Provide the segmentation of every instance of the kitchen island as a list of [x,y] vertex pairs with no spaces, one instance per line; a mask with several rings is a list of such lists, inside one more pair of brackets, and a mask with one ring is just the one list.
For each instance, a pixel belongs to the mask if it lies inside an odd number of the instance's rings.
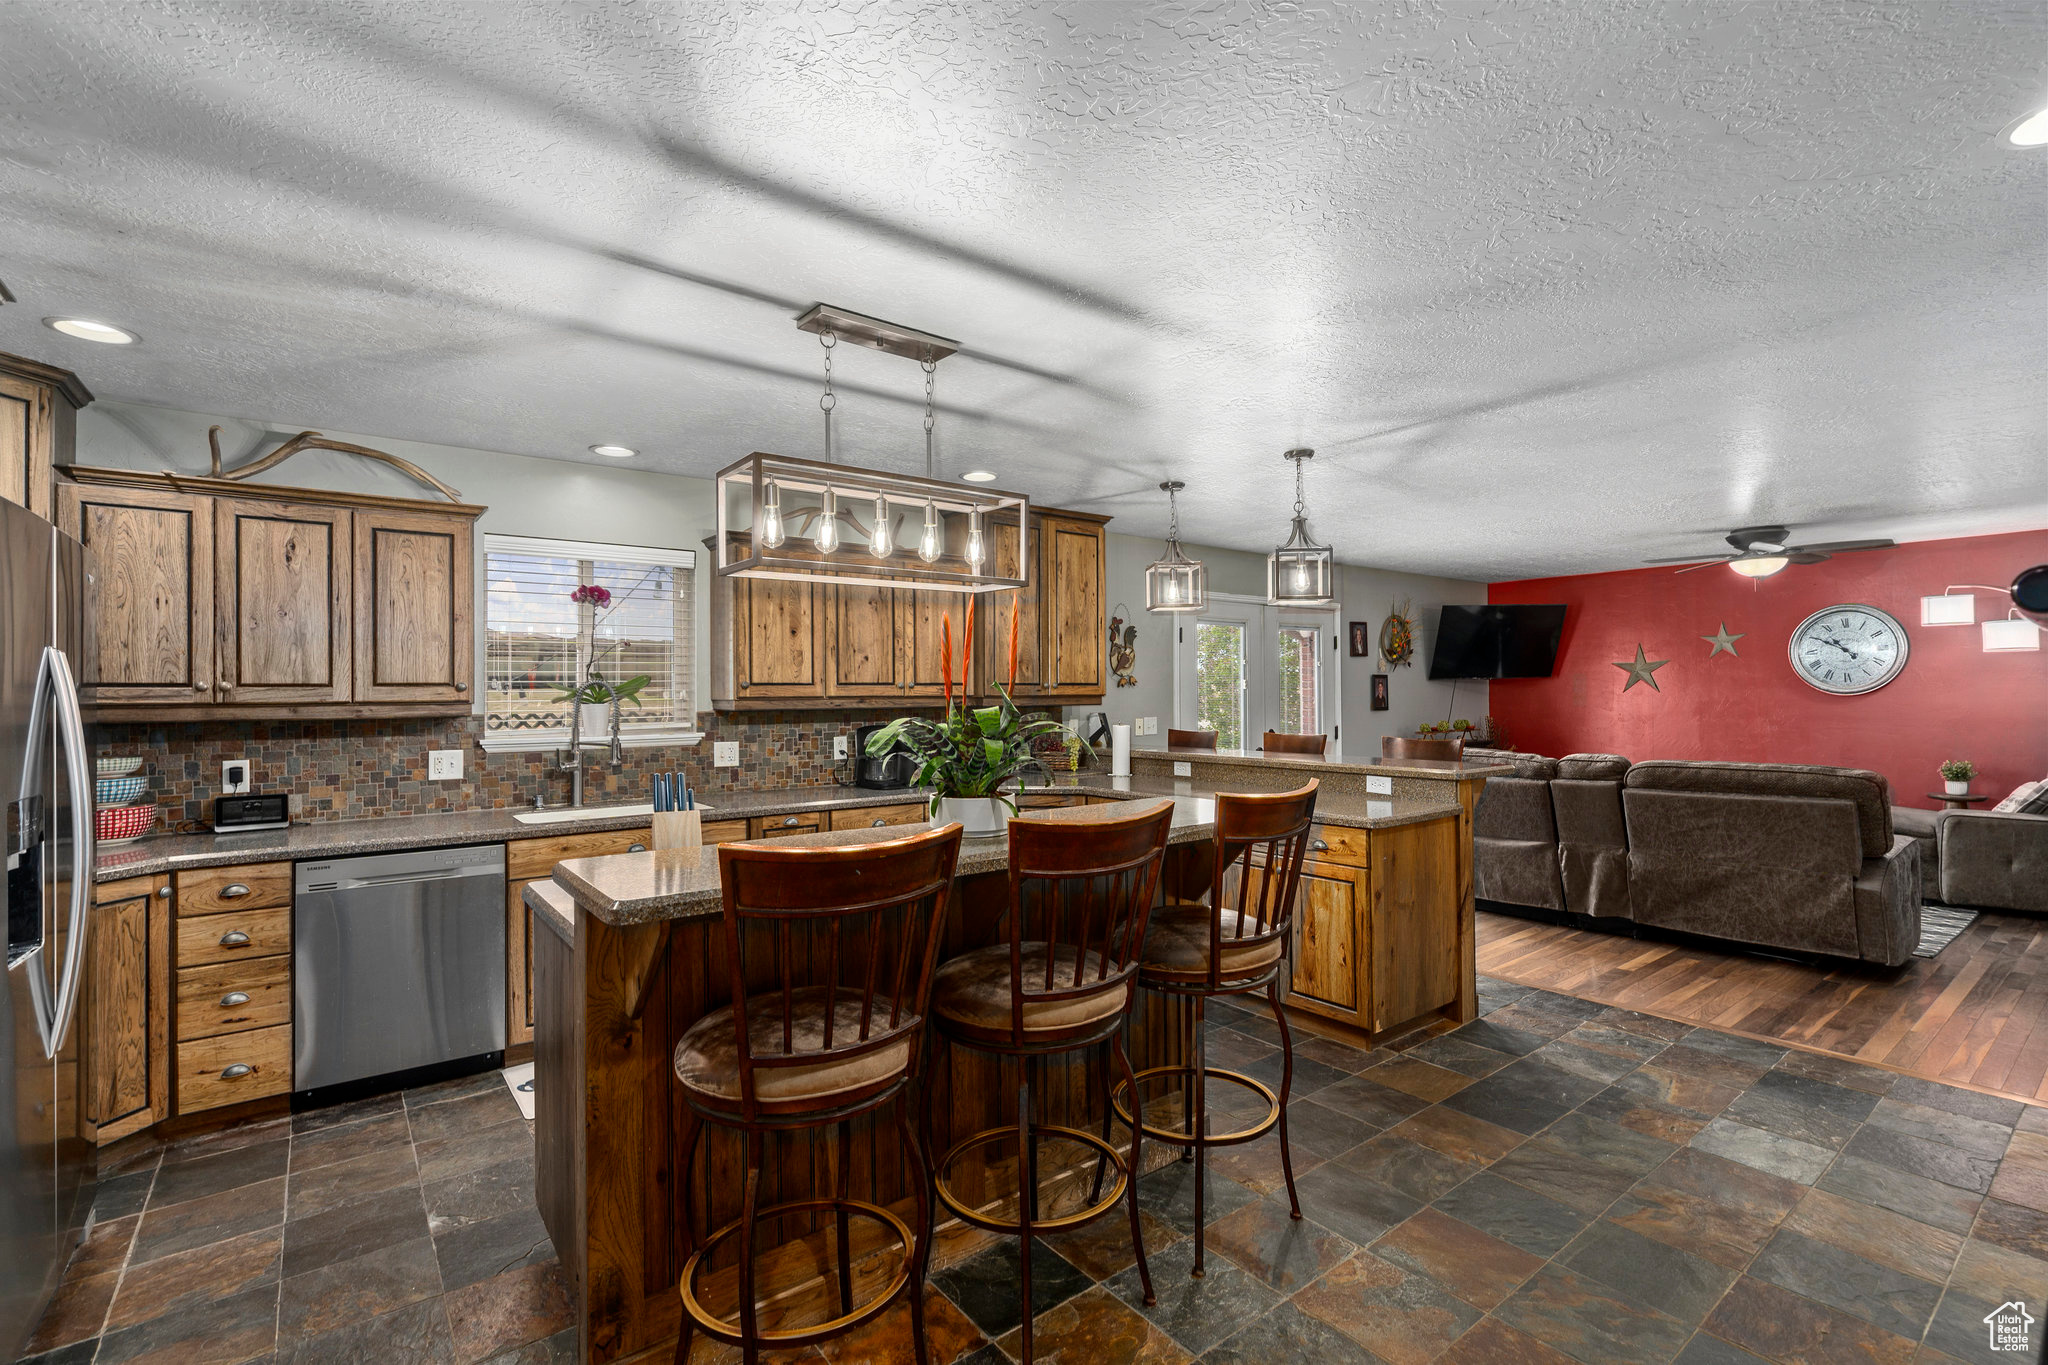
[[[675,1282],[690,1249],[676,1162],[690,1122],[669,1063],[673,1043],[695,1020],[727,1003],[717,851],[705,848],[565,860],[525,893],[534,939],[537,1193],[543,1217],[569,1276],[584,1358],[595,1365],[657,1357],[671,1347],[681,1317]],[[1469,893],[1469,815],[1451,783],[1366,802],[1343,796],[1320,805],[1294,946],[1297,963],[1310,959],[1309,986],[1370,1011],[1374,998],[1412,1023],[1474,1017]],[[1175,808],[1165,879],[1170,893],[1199,893],[1207,878],[1214,830],[1214,794],[1190,782],[1144,777],[1067,780],[1054,789],[1086,804],[1026,817],[1085,822],[1109,815],[1111,802],[1171,798]],[[931,1069],[919,1104],[929,1104],[939,1148],[966,1133],[1013,1122],[1014,1085],[991,1058],[955,1049]],[[1006,841],[963,843],[941,958],[1000,941],[1008,894]],[[907,1210],[909,1186],[886,1112],[854,1123],[850,1165],[857,1196]],[[736,1217],[742,1169],[737,1142],[712,1129],[690,1176],[689,1204],[699,1230]],[[1036,1085],[1046,1122],[1091,1129],[1100,1121],[1100,1056],[1065,1064],[1046,1062]],[[1138,1069],[1178,1063],[1186,1021],[1183,1001],[1142,993],[1132,1015],[1128,1050]],[[764,1203],[802,1197],[832,1177],[832,1143],[798,1138],[779,1142],[764,1182]],[[806,1227],[781,1229],[775,1261],[786,1285],[802,1284],[825,1264]],[[829,846],[899,837],[925,825],[791,836],[785,843]],[[956,1190],[994,1199],[1008,1180],[963,1163],[953,1172]],[[1148,1094],[1152,1107],[1178,1101]]]

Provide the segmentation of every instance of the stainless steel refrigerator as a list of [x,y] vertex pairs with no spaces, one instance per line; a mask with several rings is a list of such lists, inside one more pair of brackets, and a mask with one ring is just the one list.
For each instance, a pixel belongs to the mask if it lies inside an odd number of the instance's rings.
[[77,1016],[84,971],[91,888],[93,764],[86,746],[74,670],[85,635],[86,560],[83,547],[22,507],[0,500],[0,801],[4,801],[6,967],[0,974],[0,1361],[21,1355],[88,1217],[94,1189],[94,1154],[81,1129],[83,1039]]

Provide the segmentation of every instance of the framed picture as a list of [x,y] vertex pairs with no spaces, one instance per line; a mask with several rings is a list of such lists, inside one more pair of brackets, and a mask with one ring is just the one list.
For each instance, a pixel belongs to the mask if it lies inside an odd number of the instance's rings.
[[1371,675],[1371,691],[1370,710],[1375,711],[1384,711],[1389,709],[1389,679],[1387,674],[1378,673]]
[[1352,621],[1348,627],[1350,657],[1367,657],[1372,653],[1371,622]]

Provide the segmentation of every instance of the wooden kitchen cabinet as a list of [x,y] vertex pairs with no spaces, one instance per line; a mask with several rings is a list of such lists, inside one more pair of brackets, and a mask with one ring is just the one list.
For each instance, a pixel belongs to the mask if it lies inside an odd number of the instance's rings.
[[830,694],[825,625],[829,589],[815,582],[732,577],[722,581],[729,586],[730,671],[735,697],[761,705],[822,701]]
[[157,876],[102,883],[95,890],[80,1015],[84,1041],[84,1115],[95,1142],[107,1143],[153,1124],[168,1114],[169,1081],[168,1020],[170,985],[169,878]]
[[475,625],[474,524],[483,507],[247,484],[228,480],[65,466],[55,493],[58,525],[87,544],[93,569],[82,699],[101,720],[327,718],[460,714],[471,709]]
[[929,818],[927,806],[922,801],[904,804],[836,810],[830,813],[829,826],[834,831],[874,828],[926,822]]
[[533,882],[551,878],[556,863],[570,859],[643,851],[651,846],[651,827],[615,830],[511,841],[506,847],[507,887],[507,1047],[527,1045],[533,1041],[532,912],[524,905],[523,892]]
[[75,441],[76,411],[92,401],[92,395],[73,373],[20,356],[0,353],[0,497],[25,507],[48,520],[53,517],[53,469],[72,460]]
[[225,1105],[288,1094],[292,1087],[292,863],[271,862],[181,871],[173,875],[176,950],[171,977],[171,1014],[160,1030],[174,1048],[176,1114],[186,1115]]
[[819,832],[827,827],[828,814],[814,811],[805,813],[751,818],[749,822],[749,839],[770,839],[788,835]]
[[1100,701],[1104,693],[1104,655],[1107,621],[1104,611],[1105,535],[1101,524],[1064,517],[1046,517],[1042,527],[1043,594],[1041,598],[1047,660],[1043,695],[1070,701]]
[[908,594],[877,585],[834,585],[820,594],[827,619],[825,646],[826,692],[837,699],[903,695],[906,687],[906,663],[911,655],[905,633],[910,620],[901,600]]

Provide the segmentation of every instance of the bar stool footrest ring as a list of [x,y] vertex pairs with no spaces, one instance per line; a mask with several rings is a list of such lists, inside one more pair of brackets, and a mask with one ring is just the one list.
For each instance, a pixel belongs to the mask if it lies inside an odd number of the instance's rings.
[[[1269,1111],[1251,1126],[1234,1132],[1198,1136],[1188,1131],[1177,1132],[1147,1124],[1142,1128],[1145,1137],[1174,1145],[1189,1146],[1199,1142],[1207,1146],[1230,1145],[1252,1141],[1272,1131],[1279,1119],[1282,1104],[1273,1090],[1249,1075],[1210,1066],[1204,1069],[1204,1079],[1221,1080],[1250,1089],[1266,1101]],[[1111,1091],[1111,1103],[1119,1118],[1128,1126],[1135,1121],[1128,1100],[1130,1087],[1120,1080]],[[1165,1076],[1192,1076],[1196,1068],[1189,1065],[1167,1065],[1136,1072],[1135,1079],[1140,1086],[1149,1079]]]
[[[798,1200],[761,1209],[756,1214],[756,1223],[805,1209],[844,1211],[850,1216],[871,1218],[893,1229],[903,1248],[903,1262],[886,1288],[852,1312],[823,1323],[796,1329],[758,1331],[756,1340],[764,1348],[797,1347],[843,1333],[884,1312],[910,1280],[917,1246],[909,1226],[889,1210],[865,1201],[825,1199]],[[694,1294],[694,1281],[700,1265],[724,1240],[741,1230],[743,1220],[735,1220],[713,1233],[686,1261],[678,1283],[683,1309],[698,1330],[729,1345],[745,1344],[738,1323],[716,1318]]]
[[[1084,1224],[1112,1209],[1124,1194],[1129,1179],[1127,1162],[1118,1150],[1095,1134],[1068,1127],[1048,1124],[1032,1126],[1032,1137],[1057,1136],[1075,1141],[1106,1157],[1117,1176],[1105,1195],[1080,1211],[1042,1220],[1030,1220],[1034,1236]],[[952,1164],[969,1150],[1015,1136],[1017,1131],[1012,1125],[976,1132],[954,1144],[936,1164],[931,1180],[941,1202],[960,1220],[983,1230],[1021,1235],[1022,1222],[996,1222],[962,1201],[953,1192],[945,1175]]]

